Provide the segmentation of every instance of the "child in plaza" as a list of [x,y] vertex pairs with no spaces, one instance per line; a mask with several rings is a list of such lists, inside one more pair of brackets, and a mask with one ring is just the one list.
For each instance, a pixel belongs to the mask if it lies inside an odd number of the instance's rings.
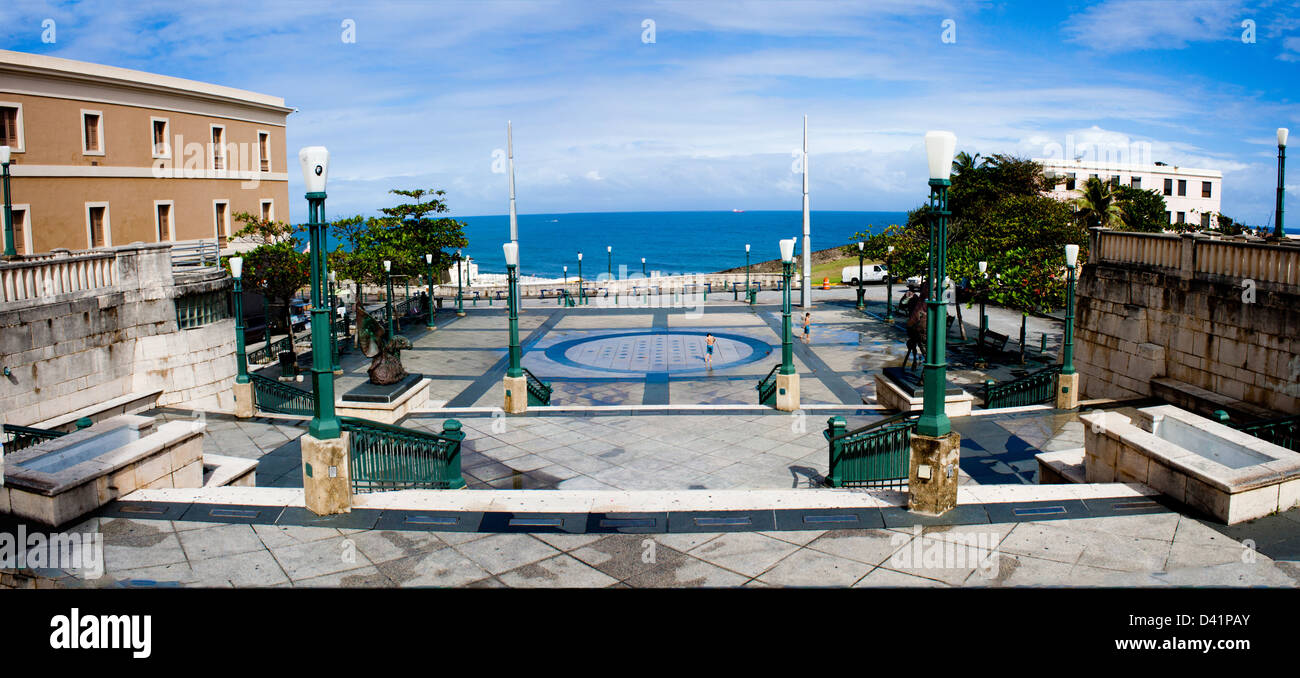
[[804,315],[802,323],[803,327],[803,342],[808,345],[811,341],[811,314],[807,311]]
[[716,338],[710,333],[706,333],[706,352],[705,359],[706,367],[711,368],[712,357],[716,340]]

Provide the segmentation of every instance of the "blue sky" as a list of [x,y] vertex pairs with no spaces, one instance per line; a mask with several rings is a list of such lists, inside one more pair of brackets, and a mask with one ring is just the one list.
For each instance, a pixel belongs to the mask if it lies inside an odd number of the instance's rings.
[[[811,201],[815,210],[905,210],[920,204],[927,191],[922,137],[926,129],[951,129],[963,150],[1039,157],[1051,145],[1151,143],[1152,159],[1224,172],[1223,212],[1259,225],[1272,218],[1276,177],[1275,127],[1300,128],[1300,107],[1294,99],[1300,65],[1300,2],[1225,0],[958,2],[940,0],[707,2],[377,1],[358,3],[315,1],[220,2],[7,0],[0,8],[0,46],[11,49],[150,71],[283,96],[298,112],[289,117],[288,149],[320,144],[332,150],[328,214],[372,213],[391,202],[387,188],[441,187],[456,215],[500,214],[508,209],[507,177],[493,171],[493,152],[505,147],[505,121],[514,121],[518,205],[522,213],[644,210],[799,209],[801,180],[791,167],[804,113],[809,116]],[[43,19],[56,21],[56,43],[41,42]],[[1300,160],[1287,181],[1291,197],[1300,187]],[[343,41],[345,19],[355,21],[355,43]],[[1245,20],[1254,21],[1254,42],[1243,42]],[[645,20],[654,21],[654,42],[643,41]],[[290,195],[302,195],[301,178],[293,171]],[[955,41],[943,41],[947,20],[955,27]]]

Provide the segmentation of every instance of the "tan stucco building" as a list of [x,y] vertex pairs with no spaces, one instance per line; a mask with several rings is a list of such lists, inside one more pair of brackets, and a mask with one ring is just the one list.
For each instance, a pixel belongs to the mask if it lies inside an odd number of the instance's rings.
[[0,50],[0,145],[10,145],[16,250],[23,255],[63,248],[75,250],[140,242],[217,241],[222,247],[239,226],[232,215],[245,212],[290,222],[286,143],[286,116],[293,111],[278,97],[189,80],[64,59]]

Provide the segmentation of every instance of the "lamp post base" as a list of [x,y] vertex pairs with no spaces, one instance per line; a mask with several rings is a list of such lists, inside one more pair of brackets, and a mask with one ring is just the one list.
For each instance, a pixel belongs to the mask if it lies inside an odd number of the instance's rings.
[[798,373],[786,375],[777,373],[776,378],[776,409],[789,412],[798,410],[800,406],[800,394],[799,377]]
[[255,404],[253,384],[251,382],[247,383],[240,383],[236,382],[233,387],[235,403],[235,417],[242,419],[246,419],[255,416]]
[[1059,374],[1055,403],[1056,409],[1077,409],[1079,405],[1079,392],[1080,374],[1076,372],[1072,374]]
[[351,512],[349,433],[343,432],[339,438],[319,439],[305,433],[300,439],[302,462],[305,506],[317,515],[327,515]]
[[528,401],[526,376],[512,377],[503,377],[504,399],[504,411],[509,414],[521,414],[526,412]]
[[909,474],[909,492],[908,507],[909,511],[930,515],[941,515],[957,506],[960,451],[960,434],[951,432],[943,436],[936,437],[917,434],[912,435]]

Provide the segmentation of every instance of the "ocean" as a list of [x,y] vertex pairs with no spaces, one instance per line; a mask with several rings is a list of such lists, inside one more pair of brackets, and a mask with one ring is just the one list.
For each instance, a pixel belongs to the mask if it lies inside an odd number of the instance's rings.
[[[712,272],[745,265],[745,243],[751,244],[751,262],[779,259],[778,240],[802,235],[802,214],[799,210],[786,211],[755,211],[621,212],[518,215],[521,275],[560,278],[566,264],[571,276],[578,274],[577,252],[583,252],[583,272],[589,279],[606,271],[610,259],[605,247],[612,246],[614,274],[624,265],[628,273],[641,271],[641,257],[646,259],[645,270],[666,274]],[[810,217],[812,251],[848,244],[856,232],[878,232],[891,224],[905,223],[906,212],[812,211]],[[478,262],[480,273],[505,273],[505,263],[501,245],[509,240],[509,215],[455,217],[466,224],[465,234],[469,244],[464,253]]]

